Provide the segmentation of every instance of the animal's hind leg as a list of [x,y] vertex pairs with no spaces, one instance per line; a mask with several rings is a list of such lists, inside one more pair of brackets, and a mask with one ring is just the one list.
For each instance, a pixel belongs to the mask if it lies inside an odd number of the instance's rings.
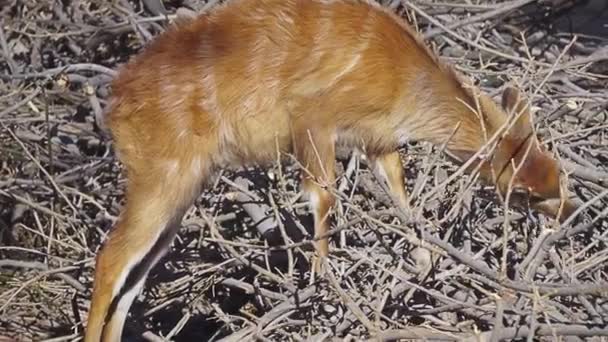
[[94,285],[85,341],[120,341],[125,320],[130,307],[134,299],[143,286],[148,273],[169,247],[179,227],[182,217],[199,193],[201,175],[193,175],[191,167],[179,165],[177,161],[171,161],[169,170],[162,174],[148,170],[137,173],[130,173],[125,208],[117,224],[110,233],[107,241],[100,251],[96,263]]

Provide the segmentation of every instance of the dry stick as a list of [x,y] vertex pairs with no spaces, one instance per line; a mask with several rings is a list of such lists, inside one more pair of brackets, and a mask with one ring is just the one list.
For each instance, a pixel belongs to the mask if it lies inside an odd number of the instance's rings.
[[0,25],[0,45],[3,51],[4,57],[5,55],[5,60],[7,63],[12,74],[16,73],[18,70],[17,66],[11,56],[11,53],[7,43],[6,38],[4,32],[3,25]]
[[41,252],[37,250],[21,247],[15,246],[0,246],[0,251],[4,250],[9,251],[19,251],[33,254],[41,256],[48,256],[43,252]]
[[554,142],[558,140],[573,136],[582,133],[588,133],[599,130],[603,129],[608,128],[608,124],[602,124],[604,125],[599,125],[587,128],[577,130],[562,134],[562,135],[557,136],[547,139],[546,142]]
[[494,320],[494,326],[491,333],[489,340],[492,342],[499,341],[498,336],[500,336],[504,328],[503,323],[505,307],[504,299],[499,295],[494,295],[494,299],[496,303],[496,312]]
[[[504,3],[499,7],[490,11],[461,20],[446,26],[446,28],[452,30],[457,28],[463,26],[473,23],[490,19],[510,11],[515,10],[526,5],[535,1],[536,0],[517,0],[509,3]],[[425,39],[429,39],[441,33],[442,33],[443,29],[439,28],[435,28],[428,31],[423,35]]]
[[[538,253],[534,254],[531,254],[524,260],[520,266],[522,269],[526,268],[526,277],[530,277],[535,274],[538,267],[543,263],[547,253],[557,241],[581,232],[589,230],[600,218],[604,218],[608,213],[608,206],[589,223],[583,223],[573,228],[567,229],[562,226],[559,231],[555,232],[552,231],[544,240],[539,240],[533,248]],[[575,217],[577,213],[583,210],[594,201],[607,195],[608,193],[608,189],[587,202],[573,213],[570,218]],[[563,223],[569,223],[570,219]]]
[[485,275],[480,275],[472,273],[465,276],[501,291],[503,287],[521,292],[528,295],[533,294],[538,290],[539,293],[547,297],[566,296],[574,295],[591,294],[600,295],[608,291],[608,284],[604,282],[604,283],[581,285],[546,283],[533,283],[528,286],[526,282],[510,281],[505,281],[499,282]]
[[53,187],[60,195],[66,202],[68,206],[72,209],[74,216],[77,215],[78,211],[72,203],[63,192],[59,187],[51,175],[30,152],[24,144],[14,133],[11,129],[7,127],[2,123],[0,123],[9,133],[22,149],[30,159],[47,178]]
[[94,86],[88,82],[84,85],[83,89],[89,100],[92,109],[94,114],[95,123],[101,128],[102,132],[106,132],[107,128],[105,124],[104,115],[101,105],[96,93]]
[[601,172],[594,163],[592,163],[573,151],[572,149],[566,146],[560,144],[556,147],[560,152],[564,154],[582,167],[589,169],[595,172]]
[[[153,35],[145,28],[142,25],[138,24],[132,14],[129,14],[128,19],[129,21],[132,26],[133,30],[138,36],[142,45],[146,45],[147,43],[153,39]],[[124,2],[128,4],[126,1]]]
[[[45,127],[47,132],[46,138],[47,152],[49,161],[48,164],[48,172],[50,176],[55,174],[54,165],[54,156],[52,150],[52,145],[51,143],[52,135],[50,127],[49,114],[48,96],[46,91],[44,87],[42,87],[44,100],[44,109]],[[55,229],[56,221],[52,216],[49,223],[50,227],[49,234],[50,239],[48,239],[47,248],[47,254],[51,255],[53,237],[55,234]],[[52,190],[53,195],[50,202],[51,210],[56,211],[57,196],[58,192],[55,188]],[[54,181],[51,176],[50,179]],[[46,259],[47,263],[48,263],[48,258]]]
[[[348,164],[346,169],[341,177],[341,181],[337,190],[338,193],[344,193],[350,183],[351,189],[347,196],[348,200],[352,203],[355,192],[357,187],[360,182],[360,154],[356,151],[352,151]],[[337,210],[337,219],[336,223],[342,225],[346,219],[348,212],[342,205],[338,205]],[[339,246],[344,248],[346,236],[344,231],[340,231]],[[354,179],[351,184],[350,179],[354,173]]]
[[413,326],[415,327],[410,327],[400,330],[385,330],[364,341],[369,342],[394,341],[399,340],[428,341],[460,341],[461,339],[460,334],[443,332],[429,328],[423,328]]
[[[423,180],[421,183],[424,184],[428,175],[433,167],[438,163],[439,159],[439,154],[445,152],[449,143],[452,139],[460,127],[461,123],[462,122],[458,122],[452,130],[447,138],[441,145],[439,149],[438,154],[432,157],[430,164],[425,169],[422,174]],[[419,217],[422,215],[423,205],[430,199],[430,195],[425,196],[421,199],[418,214],[414,216]],[[424,186],[420,186],[418,193],[413,194],[412,198],[418,197]],[[411,204],[413,199],[409,199],[407,202]]]
[[294,293],[297,289],[293,284],[285,279],[278,276],[271,272],[248,260],[234,249],[230,245],[219,233],[216,225],[207,215],[203,215],[204,219],[210,227],[211,232],[213,236],[218,236],[217,241],[219,243],[233,256],[245,266],[251,267],[253,269],[264,276],[282,286],[292,293]]
[[[437,237],[429,234],[425,234],[424,240],[442,249],[452,257],[467,265],[476,271],[482,274],[488,278],[486,282],[491,281],[495,287],[498,284],[513,289],[529,293],[533,293],[533,289],[537,287],[540,293],[545,295],[552,296],[586,293],[600,293],[608,290],[608,283],[601,283],[575,287],[558,284],[540,284],[534,283],[530,285],[523,282],[519,282],[508,280],[500,280],[500,277],[494,271],[484,264],[473,259],[473,257],[467,253],[461,251]],[[608,212],[608,207],[606,211]]]
[[[107,209],[92,196],[85,193],[75,188],[70,187],[62,184],[62,189],[67,193],[80,196],[81,198],[85,200],[92,205],[99,209],[99,211],[103,213],[105,217],[113,219],[117,218],[116,216],[109,213]],[[37,186],[48,189],[47,183],[43,183]],[[58,183],[62,183],[60,182],[56,181]]]
[[[72,36],[98,32],[106,32],[114,34],[121,34],[127,32],[132,26],[131,22],[127,20],[123,22],[118,22],[105,26],[100,26],[88,25],[87,27],[76,30],[59,33],[55,32],[47,34],[45,33],[27,33],[28,37],[35,38],[46,38],[51,36],[55,39]],[[168,15],[156,16],[136,19],[135,22],[139,24],[146,23],[152,23],[169,21],[179,19],[177,14],[170,14]],[[14,30],[12,32],[18,32],[20,31]]]
[[[271,203],[272,210],[275,217],[275,221],[278,225],[281,234],[284,241],[288,243],[292,241],[289,237],[286,231],[285,226],[282,221],[280,215],[278,207],[272,196],[268,196]],[[293,278],[294,268],[294,260],[293,253],[292,249],[287,249],[288,265],[288,278],[291,279]]]
[[[418,312],[422,315],[428,315],[453,312],[461,310],[468,306],[461,304],[448,304],[434,308],[419,310]],[[491,299],[487,298],[483,298],[478,301],[480,306],[484,306],[490,303]]]
[[[70,266],[44,271],[38,274],[32,278],[26,281],[17,289],[10,295],[6,301],[0,308],[0,312],[4,311],[11,303],[11,302],[19,293],[32,284],[43,278],[47,276],[65,272],[73,270],[79,267]],[[72,285],[74,284],[69,284]]]
[[536,292],[535,292],[532,297],[532,311],[530,317],[530,321],[529,328],[531,332],[531,334],[529,334],[527,338],[527,342],[533,342],[533,337],[534,339],[536,329],[538,325],[538,321],[537,317],[538,311],[538,306],[540,299],[540,295]]
[[163,338],[157,335],[150,331],[147,331],[143,333],[141,337],[147,341],[152,342],[166,342],[166,339]]
[[[444,270],[444,271],[433,276],[437,280],[441,280],[448,279],[453,276],[457,275],[457,273],[467,266],[462,264],[458,264],[448,270]],[[482,258],[485,253],[487,253],[495,248],[499,247],[502,242],[496,238],[491,244],[483,247],[479,249],[476,253],[472,255],[472,259],[474,260]]]
[[69,241],[67,242],[63,240],[59,240],[49,236],[43,230],[40,223],[38,221],[39,230],[34,229],[22,223],[18,223],[16,224],[20,229],[24,229],[25,231],[30,232],[44,239],[51,239],[57,244],[67,248],[71,248],[80,252],[88,252],[88,250],[82,246],[75,243],[70,235],[65,238]]
[[[254,338],[261,341],[267,342],[271,342],[273,341],[265,337],[264,338],[264,334],[268,333],[274,330],[279,330],[283,327],[288,326],[293,327],[293,323],[289,322],[289,316],[294,313],[295,310],[289,310],[278,316],[272,321],[267,324],[266,326],[255,333]],[[246,312],[240,311],[249,316],[254,317],[253,315]],[[278,323],[284,320],[284,323]]]
[[[394,290],[390,291],[393,297],[397,296],[401,293],[411,288],[425,293],[439,301],[452,304],[453,302],[460,307],[467,308],[462,311],[472,310],[476,310],[484,312],[484,308],[478,307],[472,304],[461,302],[450,297],[437,290],[432,289],[428,289],[420,285],[414,283],[404,276],[403,272],[396,271],[393,269],[387,269],[385,265],[371,259],[368,255],[364,255],[354,249],[354,253],[359,255],[360,259],[371,266],[375,266],[391,276],[396,283],[398,279],[401,283],[409,285],[402,290]],[[380,315],[388,321],[391,321],[390,318],[380,313]],[[393,323],[398,326],[405,326],[396,322],[391,322]],[[374,305],[374,301],[369,305]],[[448,332],[443,332],[440,334],[445,334]],[[432,317],[427,317],[428,319],[432,319]]]
[[507,54],[487,47],[463,37],[454,31],[450,29],[426,13],[418,7],[409,1],[401,0],[403,6],[408,7],[433,24],[437,26],[443,30],[447,33],[461,41],[474,47],[478,49],[512,61],[523,63],[528,63],[541,66],[550,67],[550,65],[546,63],[530,60],[520,57]]
[[40,94],[42,90],[39,86],[34,91],[27,96],[25,98],[11,106],[1,111],[0,112],[0,118],[1,118],[5,115],[10,113],[17,109],[26,104]]
[[[41,342],[64,342],[77,340],[78,338],[82,338],[81,334],[79,333],[75,333],[75,334],[60,336],[61,337],[51,338],[41,340]],[[14,340],[4,341],[0,340],[0,341],[4,342],[14,342]]]
[[[608,59],[608,46],[603,46],[605,47],[599,49],[594,52],[589,56],[581,57],[565,63],[557,67],[555,70],[558,71],[564,70],[572,67],[584,64],[590,64]],[[601,77],[605,78],[608,76],[604,75],[593,75]]]
[[416,2],[423,5],[427,6],[440,7],[444,7],[456,9],[460,9],[468,11],[487,11],[496,8],[500,7],[500,4],[476,4],[462,3],[446,2],[448,1],[441,2],[437,2],[433,0],[417,0]]
[[408,197],[408,203],[411,204],[417,198],[418,198],[424,189],[429,177],[430,170],[439,162],[439,158],[432,154],[432,146],[427,146],[423,154],[425,156],[420,160],[424,166],[424,170],[417,175],[414,185],[411,190]]
[[182,317],[175,325],[167,335],[165,339],[170,341],[172,338],[181,332],[181,331],[190,319],[192,316],[190,312],[191,311],[186,311],[183,315]]
[[[474,187],[476,187],[480,179],[480,175],[478,172],[480,168],[481,164],[480,164],[471,172],[471,176],[465,177],[466,183],[461,186],[456,198],[452,203],[449,211],[445,214],[444,218],[438,221],[438,225],[440,225],[450,221],[457,214],[456,212],[462,208],[464,203],[467,199]],[[453,229],[453,226],[450,226],[450,229]]]
[[15,79],[19,79],[38,78],[49,77],[57,75],[57,74],[73,72],[86,71],[95,72],[105,74],[112,77],[115,77],[117,73],[115,70],[109,68],[102,65],[91,63],[76,63],[65,66],[47,69],[43,71],[30,73],[16,74],[8,76],[6,75],[0,74],[0,79],[6,79],[4,80]]
[[[359,254],[367,263],[380,269],[388,273],[393,277],[399,280],[400,282],[427,294],[448,305],[457,305],[468,308],[484,312],[488,312],[490,309],[477,305],[471,303],[463,302],[459,300],[445,294],[438,290],[433,289],[429,289],[413,282],[406,278],[399,272],[395,272],[395,270],[389,269],[359,252],[355,251],[355,253]],[[400,291],[402,292],[406,290]]]
[[222,175],[219,179],[222,181],[238,190],[244,194],[245,194],[251,198],[260,201],[261,199],[255,193],[250,191],[247,187],[242,186],[242,185],[232,181],[226,177]]
[[[453,337],[448,337],[444,334],[437,333],[433,334],[410,328],[402,330],[386,330],[367,341],[392,341],[400,339],[418,339],[426,337],[434,340],[461,341],[468,341],[472,342],[485,341],[491,336],[491,332],[484,332],[479,335],[465,334],[458,334]],[[540,336],[554,336],[554,334],[562,336],[596,337],[597,336],[608,336],[608,328],[580,325],[550,324],[539,324],[535,333]],[[524,338],[531,334],[530,330],[524,326],[509,328],[504,328],[499,335],[495,337],[499,340],[509,340],[517,338]]]
[[243,281],[232,278],[227,278],[218,282],[223,285],[235,288],[242,290],[247,294],[251,294],[258,293],[264,296],[274,300],[284,301],[289,300],[287,296],[283,294],[274,292],[266,289],[257,287],[248,283],[243,282]]
[[339,283],[333,275],[333,272],[329,268],[330,264],[327,262],[325,263],[326,271],[323,275],[328,279],[333,288],[341,299],[344,304],[348,307],[356,318],[367,328],[370,333],[374,333],[378,331],[378,329],[368,318],[362,310],[348,294],[341,288]]
[[506,194],[504,203],[504,218],[502,228],[503,237],[503,241],[501,268],[500,277],[504,280],[507,276],[507,262],[508,240],[510,232],[510,224],[509,206],[510,198],[512,194],[513,186],[517,174],[523,166],[532,148],[532,144],[530,143],[527,148],[519,164],[515,166],[515,161],[511,158],[511,162],[513,170],[513,175],[509,181],[507,194]]
[[[358,217],[343,224],[335,228],[329,230],[323,234],[313,238],[288,245],[278,246],[269,248],[272,250],[281,250],[297,248],[307,245],[311,245],[315,242],[319,240],[324,238],[329,237],[343,230],[351,227],[364,221],[366,219],[363,217]],[[380,217],[388,215],[395,215],[393,209],[385,209],[383,210],[372,211],[365,214],[366,216],[373,217]]]
[[[577,268],[573,268],[573,276],[576,277],[582,273],[603,266],[605,261],[608,260],[608,250],[603,250],[593,254],[589,257],[583,261],[578,263],[575,262],[575,256],[569,258],[568,263],[574,263]],[[607,230],[602,237],[598,237],[596,241],[601,239],[606,242],[605,238],[604,238],[608,232]]]
[[[393,277],[389,286],[387,290],[384,290],[378,293],[385,292],[379,299],[379,304],[377,300],[376,303],[376,308],[375,312],[376,316],[376,324],[380,324],[380,317],[382,316],[382,312],[391,293],[390,289],[394,289],[397,284],[397,278]],[[399,260],[398,264],[396,268],[400,270],[403,266],[405,264],[403,260]]]
[[[590,326],[575,324],[570,325],[562,324],[538,324],[536,330],[537,331],[531,331],[527,326],[521,326],[510,328],[505,328],[500,336],[496,336],[501,340],[506,340],[526,337],[534,333],[539,336],[556,336],[554,335],[565,336],[594,337],[601,336],[608,336],[608,328],[589,325]],[[482,341],[484,337],[490,335],[487,333],[482,333]],[[478,339],[469,338],[470,341],[475,341]]]
[[[580,231],[580,228],[573,228],[570,230],[564,228],[568,225],[582,212],[596,202],[608,196],[608,189],[601,192],[577,208],[570,216],[560,227],[559,234],[562,234],[562,239],[567,233],[574,234],[572,231]],[[553,231],[548,231],[548,235],[539,237],[532,247],[531,252],[528,256],[519,266],[521,269],[525,269],[530,263],[538,257],[537,253],[543,254],[542,249],[549,248],[549,245],[554,243],[558,240],[547,241],[550,239],[555,239]],[[604,215],[600,214],[594,220],[594,222]]]
[[28,262],[28,261],[5,259],[2,260],[0,260],[0,268],[6,267],[10,267],[30,269],[34,269],[46,272],[48,272],[47,274],[56,276],[58,278],[62,279],[66,283],[74,288],[78,291],[82,293],[86,292],[86,287],[80,283],[80,282],[69,275],[62,272],[75,270],[80,267],[74,266],[70,266],[59,269],[50,269],[48,265],[40,262],[32,261]]
[[74,218],[63,215],[55,212],[26,198],[20,196],[16,194],[7,192],[1,189],[0,188],[0,193],[8,197],[16,200],[21,203],[26,205],[33,209],[62,220],[73,223],[80,223],[80,221]]
[[[459,299],[457,293],[462,294],[464,291],[452,292],[449,296],[443,293],[453,290],[455,288],[448,286],[444,286],[441,291],[428,288],[411,281],[398,271],[385,269],[384,265],[380,265],[376,262],[368,259],[368,264],[377,266],[385,272],[389,272],[393,279],[400,282],[399,285],[391,289],[390,293],[393,298],[400,297],[402,293],[411,289],[419,291],[426,294],[430,297],[433,297],[437,304],[446,303],[441,310],[436,312],[451,312],[460,311],[472,316],[478,317],[495,312],[493,308],[487,307],[483,300],[476,303],[468,302],[460,298],[468,297],[468,294],[461,295]],[[414,310],[424,317],[431,317],[432,312],[422,312],[422,310]],[[403,298],[403,304],[407,303]],[[451,323],[446,326],[453,326]],[[387,318],[384,314],[381,316]],[[458,329],[456,326],[454,329]]]
[[561,163],[566,171],[570,174],[575,176],[583,180],[591,182],[600,186],[604,187],[608,186],[608,173],[600,170],[596,170],[579,165],[566,159],[562,159]]
[[[594,323],[601,324],[602,320],[601,316],[584,296],[578,295],[577,297],[589,313],[588,316],[592,319]],[[567,282],[572,282],[578,284],[579,282],[576,277],[572,277],[560,267],[556,267],[558,270],[559,276]],[[556,265],[560,265],[563,261],[559,259],[557,253],[554,251],[550,251],[549,256],[550,260]]]
[[[358,168],[358,162],[359,156],[353,151],[351,154],[347,167],[342,178],[342,180],[339,184],[337,191],[341,193],[345,192],[349,185],[349,179],[352,175]],[[357,185],[356,184],[352,184],[353,188]]]
[[232,184],[237,184],[240,189],[245,189],[248,193],[238,191],[233,199],[241,205],[246,213],[251,217],[258,232],[263,235],[267,232],[276,228],[279,221],[278,215],[274,218],[266,213],[271,209],[266,204],[256,203],[252,201],[262,202],[262,199],[258,196],[250,196],[250,194],[256,195],[249,190],[249,183],[245,178],[239,177]]
[[401,225],[395,225],[387,224],[372,216],[367,214],[365,211],[355,206],[346,204],[350,209],[358,214],[363,220],[373,223],[390,231],[398,234],[406,239],[410,243],[415,246],[424,248],[432,252],[444,255],[447,254],[439,248],[434,247],[422,239],[418,238],[414,229],[408,227],[408,225],[417,223],[422,225],[422,222],[420,222],[405,219],[400,211],[387,211],[393,213],[392,215],[401,221]]
[[537,85],[535,90],[532,95],[531,98],[537,95],[540,90],[545,84],[549,79],[557,70],[559,63],[565,55],[570,49],[577,40],[579,38],[575,35],[566,46],[562,50],[559,55],[556,59],[554,63],[550,65],[548,70],[545,72],[547,73],[540,83]]
[[[574,261],[580,258],[583,259],[586,259],[586,255],[588,255],[588,253],[591,253],[591,249],[596,248],[598,247],[596,247],[599,243],[603,243],[608,240],[608,230],[605,230],[598,238],[587,245],[579,251],[573,255],[572,255],[568,258],[567,262],[576,262]],[[608,250],[604,249],[604,251],[599,253],[604,253],[608,252]]]
[[317,294],[318,290],[316,286],[312,285],[302,290],[295,292],[286,300],[269,311],[258,319],[257,326],[245,328],[219,340],[218,342],[235,342],[251,340],[257,336],[250,336],[261,330],[272,321],[288,312],[298,308],[302,303]]
[[[589,207],[596,202],[597,202],[607,196],[608,196],[608,189],[606,189],[592,198],[588,201],[583,204],[574,211],[568,219],[563,222],[560,226],[560,231],[564,231],[566,227],[570,225],[574,219],[576,217],[583,211]],[[597,219],[602,216],[600,214],[599,216],[594,219]],[[576,231],[576,228],[572,229]]]
[[[446,250],[449,255],[470,266],[473,265],[473,268],[482,273],[486,274],[487,277],[496,279],[498,277],[486,266],[477,262],[472,258],[457,250],[449,244],[444,242],[440,239],[433,236],[430,238],[424,236],[424,229],[423,234],[422,241],[428,241]],[[528,287],[527,285],[514,282],[504,282],[500,284],[494,281],[476,276],[476,279],[490,286],[497,288],[504,286],[518,290],[528,292],[532,292],[535,287]],[[541,285],[541,287],[549,293],[556,295],[564,293],[567,293],[573,289],[566,287],[553,287]],[[608,285],[601,287],[597,287],[593,286],[589,287],[583,287],[575,290],[595,292],[602,291],[604,287],[608,287]],[[390,225],[385,224],[381,221],[376,223],[390,229]],[[419,244],[425,248],[429,248],[424,244]],[[418,289],[425,291],[422,287]],[[409,283],[407,280],[402,280],[405,281]]]

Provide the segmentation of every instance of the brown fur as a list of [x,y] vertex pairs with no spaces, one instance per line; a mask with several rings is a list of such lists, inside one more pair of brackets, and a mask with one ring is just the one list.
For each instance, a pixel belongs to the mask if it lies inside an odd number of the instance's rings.
[[[451,68],[440,61],[402,20],[375,3],[353,0],[232,0],[207,14],[191,20],[184,20],[160,36],[121,70],[113,85],[113,97],[108,108],[107,123],[114,138],[116,152],[126,167],[129,181],[124,212],[98,257],[86,341],[110,341],[119,338],[131,300],[120,301],[120,288],[130,295],[144,282],[145,275],[172,240],[183,214],[216,169],[275,161],[277,143],[283,153],[293,153],[305,168],[303,186],[310,197],[315,216],[315,235],[324,234],[328,228],[328,215],[334,200],[325,187],[334,182],[335,142],[364,151],[383,172],[401,206],[407,203],[402,167],[396,149],[404,138],[442,144],[458,129],[447,144],[448,151],[463,162],[469,159],[511,118],[486,95],[482,95]],[[541,147],[534,134],[527,109],[514,102],[520,95],[508,89],[502,101],[508,111],[516,107],[524,112],[510,131],[501,133],[495,152],[481,166],[481,175],[504,193],[511,178],[515,177],[515,187],[527,190],[538,200],[561,198],[558,164]],[[329,252],[327,239],[320,239],[316,247],[321,258]],[[125,282],[134,269],[142,273],[128,287]],[[557,215],[556,208],[538,207],[551,215]],[[513,163],[523,165],[515,176]],[[566,201],[566,215],[574,209]]]

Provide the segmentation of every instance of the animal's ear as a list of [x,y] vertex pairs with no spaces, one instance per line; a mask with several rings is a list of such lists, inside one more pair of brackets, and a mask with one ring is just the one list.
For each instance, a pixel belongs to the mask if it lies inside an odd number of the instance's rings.
[[528,100],[524,98],[516,88],[510,86],[505,88],[502,95],[502,106],[509,115],[520,115],[510,131],[520,136],[526,136],[533,134],[532,117]]
[[518,89],[511,86],[507,86],[503,91],[502,98],[502,106],[508,113],[514,112],[518,112],[526,109],[526,101],[522,97]]

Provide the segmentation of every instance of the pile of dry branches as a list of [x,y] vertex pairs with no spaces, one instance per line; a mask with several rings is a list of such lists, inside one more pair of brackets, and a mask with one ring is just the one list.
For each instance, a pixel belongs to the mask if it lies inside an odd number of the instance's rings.
[[[473,4],[469,1],[395,0],[382,2],[413,22],[439,53],[493,94],[506,82],[517,82],[537,107],[536,123],[542,139],[559,156],[568,173],[570,189],[585,205],[576,219],[561,224],[535,213],[515,210],[502,205],[491,187],[486,187],[444,159],[438,147],[414,142],[402,148],[412,208],[398,210],[364,159],[345,153],[340,160],[339,200],[333,216],[332,251],[324,276],[310,273],[312,217],[299,199],[298,166],[287,161],[267,169],[253,167],[223,174],[186,215],[181,232],[167,256],[152,271],[142,295],[134,302],[124,335],[145,340],[253,340],[410,339],[459,340],[538,339],[565,336],[572,341],[592,336],[608,336],[608,224],[605,218],[608,205],[608,40],[556,30],[550,23],[573,1],[488,0]],[[186,4],[194,11],[210,9],[216,2],[144,1],[58,1],[12,0],[0,8],[0,292],[0,339],[64,341],[80,338],[88,309],[95,253],[119,214],[124,188],[122,166],[115,160],[110,140],[100,124],[115,68],[166,28]],[[273,228],[260,235],[261,227]]]

